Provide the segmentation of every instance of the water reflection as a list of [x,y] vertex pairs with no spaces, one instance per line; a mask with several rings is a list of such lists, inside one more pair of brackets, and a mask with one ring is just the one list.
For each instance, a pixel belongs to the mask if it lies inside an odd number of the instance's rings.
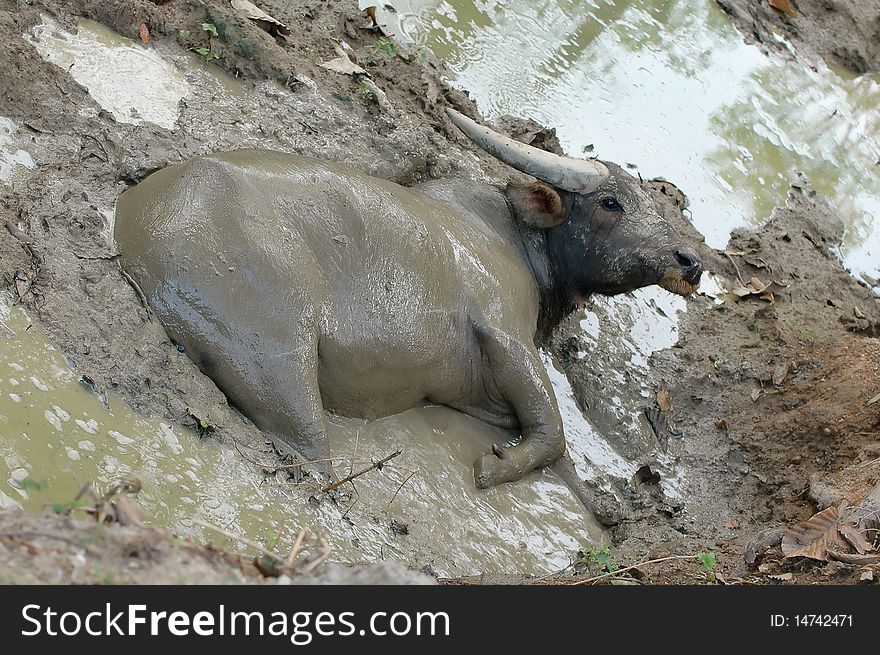
[[762,55],[756,47],[746,45],[713,1],[691,2],[684,0],[539,0],[527,3],[498,0],[403,0],[394,3],[398,14],[383,14],[383,20],[406,38],[427,47],[446,60],[457,74],[456,84],[469,90],[483,112],[491,116],[509,113],[525,115],[556,128],[567,151],[580,156],[590,144],[598,156],[622,163],[634,163],[645,177],[662,176],[677,182],[690,197],[694,222],[714,247],[723,247],[733,227],[763,222],[775,207],[784,204],[789,184],[801,170],[818,191],[829,196],[848,226],[843,252],[846,265],[877,277],[880,270],[880,87],[875,77],[856,78],[821,66],[815,72],[805,66]]

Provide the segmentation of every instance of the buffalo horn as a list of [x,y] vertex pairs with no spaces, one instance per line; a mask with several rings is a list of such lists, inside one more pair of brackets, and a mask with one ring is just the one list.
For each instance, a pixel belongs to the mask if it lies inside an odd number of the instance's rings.
[[593,192],[608,175],[608,170],[601,162],[560,156],[511,139],[475,122],[461,113],[451,109],[446,109],[450,119],[470,140],[493,156],[514,168],[560,189],[580,193]]

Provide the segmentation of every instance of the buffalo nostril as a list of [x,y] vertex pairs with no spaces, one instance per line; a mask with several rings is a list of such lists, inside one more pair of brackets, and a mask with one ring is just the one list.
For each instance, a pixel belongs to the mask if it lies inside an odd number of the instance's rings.
[[698,261],[689,267],[685,268],[682,273],[682,277],[689,283],[695,285],[699,284],[702,271],[702,266]]
[[690,251],[676,251],[674,255],[677,261],[682,267],[687,268],[699,263],[696,254]]
[[702,266],[696,254],[688,250],[675,251],[675,257],[678,263],[682,266],[682,270],[681,274],[683,279],[690,284],[695,285],[699,283],[702,271]]

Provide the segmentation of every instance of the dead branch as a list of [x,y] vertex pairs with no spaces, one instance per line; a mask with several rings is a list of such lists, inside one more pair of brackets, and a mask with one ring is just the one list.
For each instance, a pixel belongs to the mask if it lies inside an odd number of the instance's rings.
[[621,573],[647,565],[676,560],[698,560],[699,558],[694,555],[680,555],[678,556],[672,556],[656,559],[646,561],[597,576],[571,583],[573,585],[582,585],[591,584],[597,581],[617,575]]
[[319,534],[317,536],[321,546],[321,552],[316,558],[302,569],[302,574],[307,574],[312,572],[328,558],[330,554],[330,547],[323,535]]
[[208,522],[198,519],[194,519],[194,523],[228,538],[256,549],[262,554],[273,559],[276,562],[283,562],[284,559],[266,548],[242,536],[231,533],[223,529]]
[[398,450],[383,458],[373,463],[369,466],[356,473],[349,475],[338,481],[327,485],[321,489],[322,493],[326,493],[363,475],[375,469],[380,469],[389,461],[400,455],[402,451]]
[[0,532],[0,537],[5,537],[17,539],[40,537],[60,541],[74,546],[83,550],[90,555],[95,555],[96,553],[88,547],[69,538],[56,534],[27,530],[29,531],[4,531]]
[[721,251],[730,261],[733,265],[735,269],[738,280],[741,286],[746,286],[742,276],[739,268],[737,264],[733,258],[733,254],[740,254],[738,253],[731,253],[727,250]]
[[149,320],[152,321],[152,310],[149,305],[145,295],[135,280],[120,266],[119,270],[121,275],[132,288],[134,291],[140,303],[146,312]]
[[290,553],[285,563],[288,568],[292,567],[297,555],[308,532],[306,529],[302,529],[297,536]]
[[409,474],[401,483],[397,488],[393,495],[386,505],[386,509],[388,509],[400,491],[411,478],[420,471],[416,469],[410,472]]

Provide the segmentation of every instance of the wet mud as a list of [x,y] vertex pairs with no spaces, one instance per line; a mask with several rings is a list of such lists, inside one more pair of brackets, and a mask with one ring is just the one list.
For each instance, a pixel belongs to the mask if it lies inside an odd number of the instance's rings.
[[767,50],[792,55],[796,53],[813,58],[822,58],[831,65],[841,66],[857,74],[880,72],[880,3],[875,0],[801,0],[778,3],[780,10],[763,0],[716,0],[718,4],[731,18],[747,39],[758,43]]
[[[334,527],[338,560],[392,560],[446,577],[486,571],[510,581],[565,568],[585,544],[608,544],[618,562],[713,550],[724,576],[768,583],[785,565],[762,572],[745,564],[742,553],[756,532],[805,519],[831,497],[863,498],[871,493],[869,479],[851,475],[853,467],[872,460],[880,403],[866,404],[880,392],[876,361],[880,313],[876,291],[846,273],[836,255],[843,231],[833,209],[819,197],[797,188],[764,228],[737,231],[726,249],[699,247],[711,281],[686,303],[667,294],[637,297],[655,304],[650,316],[632,297],[594,299],[560,326],[546,359],[569,431],[579,431],[571,455],[618,524],[605,534],[593,529],[559,481],[548,473],[535,473],[501,497],[463,485],[459,498],[444,504],[436,498],[446,487],[410,471],[436,467],[435,480],[465,475],[479,441],[430,439],[469,431],[461,416],[438,408],[383,424],[344,425],[332,445],[341,449],[354,429],[361,435],[349,455],[352,470],[394,450],[406,435],[426,434],[422,446],[383,475],[364,475],[352,496],[321,497],[315,508],[314,489],[302,485],[262,433],[239,413],[151,318],[121,271],[111,235],[116,197],[151,172],[201,153],[261,146],[349,163],[369,174],[407,185],[449,175],[503,182],[512,172],[465,144],[445,118],[446,105],[476,116],[468,96],[442,82],[447,70],[428,53],[388,54],[354,3],[260,3],[292,28],[289,37],[270,35],[218,2],[154,4],[145,0],[18,3],[4,0],[0,4],[0,61],[12,63],[0,80],[0,262],[6,292],[64,358],[72,380],[90,379],[94,402],[109,394],[146,422],[170,424],[178,440],[201,443],[196,416],[213,429],[205,441],[222,454],[218,466],[236,467],[252,487],[256,514],[292,505]],[[142,23],[150,34],[148,49],[174,65],[184,79],[174,116],[148,116],[136,104],[108,110],[80,81],[40,55],[37,45],[75,31],[79,16],[111,28],[118,37],[138,39]],[[319,66],[337,56],[330,38],[345,39],[397,112],[392,118],[358,79]],[[702,238],[682,214],[687,199],[670,184],[654,182],[656,195],[687,240]],[[705,582],[693,565],[645,570],[647,582]],[[736,301],[724,290],[754,278],[775,284],[772,303],[756,294]],[[556,150],[555,134],[514,120],[507,128],[524,140]],[[803,573],[802,581],[858,581],[859,569],[827,573],[819,568]],[[275,528],[288,548],[298,528],[282,517],[258,528],[258,540]],[[431,515],[442,504],[455,531],[439,542]],[[14,570],[30,550],[25,543],[0,541]],[[207,534],[170,519],[164,539],[179,531],[201,542]],[[27,517],[62,532],[80,529],[43,516]],[[398,512],[392,497],[402,482],[408,509]],[[9,488],[22,486],[14,479],[3,491],[14,502],[35,509]],[[157,574],[148,570],[120,580],[147,583]],[[239,574],[226,571],[211,580],[241,582]],[[75,576],[36,577],[43,581],[86,581]],[[201,27],[206,21],[217,26],[217,38]],[[4,411],[14,403],[5,387]],[[55,428],[44,414],[45,435]],[[774,384],[782,363],[787,374]]]

